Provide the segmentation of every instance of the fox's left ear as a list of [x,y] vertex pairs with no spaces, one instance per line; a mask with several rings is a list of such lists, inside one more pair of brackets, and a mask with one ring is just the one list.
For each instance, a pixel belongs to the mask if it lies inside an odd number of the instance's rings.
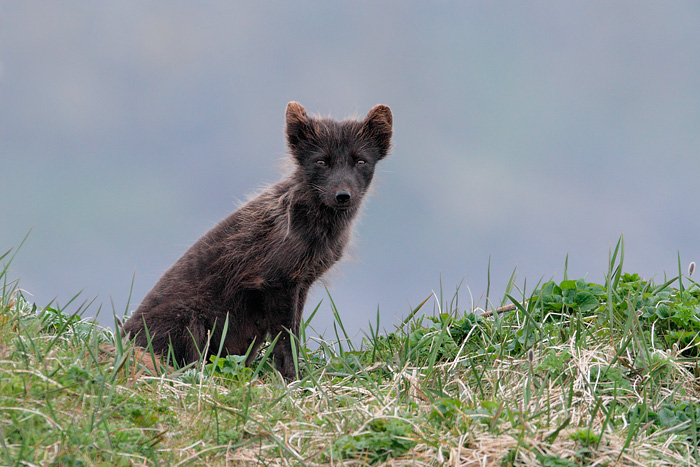
[[379,159],[385,158],[389,150],[392,133],[392,125],[393,121],[391,111],[389,107],[385,105],[377,105],[370,110],[363,123],[362,130],[362,135],[372,140],[377,146],[380,152]]

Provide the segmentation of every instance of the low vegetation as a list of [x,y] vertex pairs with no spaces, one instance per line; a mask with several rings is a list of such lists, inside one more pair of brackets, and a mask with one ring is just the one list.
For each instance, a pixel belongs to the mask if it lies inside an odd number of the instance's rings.
[[252,465],[571,466],[598,465],[696,465],[700,463],[699,347],[700,339],[700,286],[691,279],[692,270],[667,278],[656,282],[623,272],[623,241],[610,252],[609,268],[598,283],[564,277],[561,281],[540,283],[531,292],[511,281],[500,304],[487,301],[482,310],[463,309],[455,295],[432,294],[391,332],[380,331],[380,322],[369,324],[362,342],[350,341],[331,298],[328,302],[336,318],[333,340],[309,337],[312,314],[302,328],[303,345],[296,361],[303,378],[287,384],[271,365],[270,343],[249,368],[239,356],[221,356],[183,369],[145,365],[152,356],[138,352],[112,332],[83,319],[88,305],[35,306],[7,275],[12,252],[0,256],[0,465],[92,466],[165,465]]

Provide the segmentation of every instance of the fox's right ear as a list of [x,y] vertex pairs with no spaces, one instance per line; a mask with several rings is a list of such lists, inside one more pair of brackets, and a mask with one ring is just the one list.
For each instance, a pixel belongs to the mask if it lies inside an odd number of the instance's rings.
[[286,110],[286,132],[288,144],[291,150],[298,147],[299,143],[306,139],[309,135],[311,131],[310,121],[303,106],[297,102],[292,101],[288,103]]

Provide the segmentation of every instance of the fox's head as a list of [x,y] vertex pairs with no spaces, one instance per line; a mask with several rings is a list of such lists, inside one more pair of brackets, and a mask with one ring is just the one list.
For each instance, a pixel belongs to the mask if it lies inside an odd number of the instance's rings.
[[336,210],[349,210],[357,207],[368,189],[374,174],[375,164],[389,153],[392,131],[392,114],[389,106],[379,105],[372,108],[363,121],[348,120],[339,121],[309,117],[302,105],[296,102],[289,102],[286,111],[286,128],[287,142],[292,156],[304,181],[323,204]]

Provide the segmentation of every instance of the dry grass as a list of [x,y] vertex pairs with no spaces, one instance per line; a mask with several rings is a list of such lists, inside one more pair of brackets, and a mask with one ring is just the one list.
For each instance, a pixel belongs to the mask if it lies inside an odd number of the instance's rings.
[[[262,354],[251,368],[242,367],[235,358],[220,359],[214,366],[201,361],[195,368],[176,370],[127,345],[116,336],[57,308],[36,309],[24,300],[16,285],[5,282],[0,301],[0,465],[346,466],[595,466],[697,465],[700,418],[697,340],[656,316],[678,316],[689,330],[699,310],[700,291],[694,282],[690,288],[658,287],[614,272],[614,256],[605,287],[566,281],[528,296],[508,309],[479,318],[433,296],[434,313],[425,313],[430,301],[424,302],[395,332],[381,336],[372,328],[359,349],[347,341],[317,341],[317,350],[304,349],[299,362],[304,378],[287,385]],[[564,309],[554,300],[559,294],[573,303]]]

